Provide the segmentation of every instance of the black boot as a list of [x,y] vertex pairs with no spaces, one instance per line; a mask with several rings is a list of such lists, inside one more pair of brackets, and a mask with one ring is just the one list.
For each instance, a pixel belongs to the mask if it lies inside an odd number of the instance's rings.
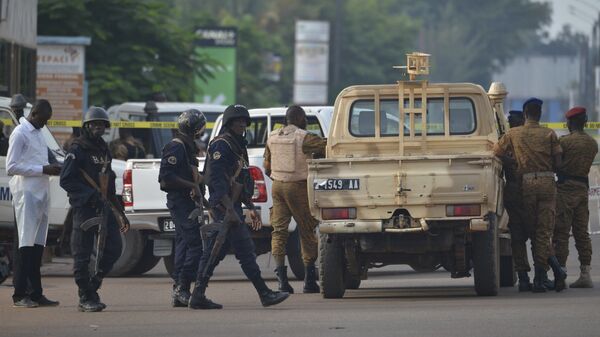
[[320,288],[317,282],[317,278],[316,269],[314,265],[310,265],[305,267],[305,275],[303,292],[306,293],[318,293],[320,292]]
[[554,283],[554,289],[556,292],[560,292],[566,288],[566,282],[567,275],[560,265],[559,261],[557,260],[556,256],[552,256],[548,258],[548,263],[553,271],[554,277],[555,278]]
[[535,293],[541,293],[546,292],[547,288],[545,286],[545,281],[547,281],[547,274],[546,270],[541,267],[535,267],[535,273],[532,291]]
[[285,266],[280,266],[275,269],[275,272],[279,282],[279,288],[278,286],[279,291],[282,291],[287,292],[291,294],[294,293],[294,290],[289,283],[287,275],[287,267]]
[[261,302],[264,307],[266,307],[278,304],[282,302],[289,297],[289,293],[285,292],[275,291],[268,289],[259,293],[259,295]]
[[183,282],[178,285],[174,285],[174,288],[172,296],[172,307],[187,307],[191,296],[190,290],[190,286],[191,282]]
[[79,299],[78,310],[82,312],[98,312],[103,310],[103,307],[94,299],[92,295],[92,291],[88,288],[79,288]]
[[224,307],[217,303],[213,302],[205,296],[205,292],[208,282],[208,278],[204,278],[200,281],[196,281],[195,288],[191,295],[188,306],[191,309],[221,309]]
[[98,303],[102,308],[102,309],[106,309],[107,305],[102,302],[101,301],[99,296],[98,291],[101,287],[103,278],[99,276],[95,276],[90,279],[89,287],[90,285],[90,295],[94,301]]
[[518,274],[518,280],[519,280],[518,284],[518,288],[519,292],[527,292],[532,291],[532,285],[530,281],[530,279],[528,275],[528,272],[524,271],[519,271]]

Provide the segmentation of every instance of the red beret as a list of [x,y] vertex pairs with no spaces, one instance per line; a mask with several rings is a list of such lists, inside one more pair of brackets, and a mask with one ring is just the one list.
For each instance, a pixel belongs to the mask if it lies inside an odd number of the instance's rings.
[[585,108],[580,106],[577,106],[572,108],[566,112],[565,116],[567,119],[578,116],[579,115],[587,113]]

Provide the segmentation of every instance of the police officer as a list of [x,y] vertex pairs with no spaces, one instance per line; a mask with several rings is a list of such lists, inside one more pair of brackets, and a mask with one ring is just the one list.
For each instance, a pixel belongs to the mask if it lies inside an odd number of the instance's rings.
[[[502,158],[512,151],[517,163],[518,170],[522,175],[522,193],[525,222],[532,225],[534,229],[533,239],[535,276],[532,291],[537,292],[546,292],[544,284],[547,279],[547,272],[551,258],[551,241],[554,228],[556,197],[556,186],[554,178],[554,171],[560,166],[562,151],[556,135],[553,130],[540,126],[542,100],[531,98],[524,103],[523,108],[526,119],[524,126],[510,129],[499,141],[494,148],[494,154]],[[555,275],[556,291],[564,290],[564,280],[567,276],[558,265],[552,263]]]
[[202,242],[199,229],[200,225],[197,218],[191,220],[187,218],[196,207],[193,198],[201,200],[202,194],[196,177],[199,163],[196,156],[198,151],[194,140],[200,137],[204,131],[206,123],[206,119],[202,112],[195,109],[191,109],[183,112],[178,118],[178,132],[175,138],[163,147],[159,178],[161,189],[167,193],[167,205],[175,225],[175,266],[172,277],[175,283],[173,287],[172,302],[173,307],[187,307],[189,302],[191,281],[195,280],[198,266],[202,252]]
[[[531,224],[524,222],[524,210],[522,202],[521,189],[521,176],[518,171],[516,162],[512,153],[508,153],[510,158],[503,158],[503,165],[505,177],[504,198],[504,205],[509,216],[509,221],[508,225],[511,236],[511,242],[512,254],[519,281],[518,288],[520,292],[527,291],[531,291],[532,287],[528,273],[531,269],[528,260],[526,242],[532,233]],[[523,125],[525,121],[522,110],[513,110],[509,112],[508,122],[511,128],[519,127]]]
[[306,113],[300,106],[292,105],[286,111],[286,126],[271,133],[266,145],[264,157],[264,166],[267,175],[273,179],[272,191],[273,201],[273,206],[270,219],[273,227],[272,236],[272,253],[276,263],[275,271],[279,282],[279,290],[293,293],[293,289],[288,281],[285,263],[286,247],[288,236],[288,226],[293,215],[297,223],[300,236],[302,256],[305,267],[304,293],[318,293],[320,289],[316,281],[316,274],[315,263],[318,252],[318,243],[315,230],[319,221],[312,217],[308,204],[307,185],[308,166],[306,161],[313,155],[321,157],[325,154],[326,141],[320,137],[306,131],[307,122]]
[[[258,230],[262,225],[259,216],[250,200],[253,188],[248,171],[248,157],[244,135],[247,127],[251,122],[248,110],[242,105],[229,105],[223,113],[223,128],[220,135],[213,139],[209,145],[206,164],[206,182],[209,189],[209,202],[214,220],[221,221],[225,218],[225,214],[228,202],[231,195],[231,178],[244,185],[244,190],[238,200],[231,200],[239,220],[239,224],[232,226],[227,235],[227,239],[222,248],[218,260],[222,259],[229,248],[232,247],[244,273],[253,284],[259,296],[263,306],[269,306],[277,304],[283,301],[290,295],[286,292],[280,292],[269,289],[261,276],[261,271],[256,262],[255,248],[248,227],[244,224],[242,210],[242,201],[250,210],[253,230]],[[205,291],[215,266],[207,266],[211,251],[215,241],[215,235],[210,236],[202,256],[194,290],[188,306],[193,309],[221,309],[222,305],[213,302],[205,297]],[[206,267],[208,277],[203,276]]]
[[558,174],[558,182],[557,215],[553,241],[555,246],[556,255],[561,266],[565,266],[568,255],[569,233],[572,230],[579,257],[581,272],[579,279],[570,285],[571,288],[593,288],[590,272],[592,249],[590,237],[588,231],[589,212],[588,207],[588,191],[589,185],[588,178],[589,170],[598,151],[598,146],[595,140],[583,131],[587,120],[586,108],[582,107],[574,107],[566,113],[567,124],[570,134],[563,136],[559,139],[563,152],[562,165]]
[[[93,106],[86,112],[80,136],[73,141],[65,160],[60,179],[60,186],[67,191],[70,203],[73,208],[73,227],[71,239],[71,247],[74,260],[74,278],[79,290],[79,301],[78,310],[85,312],[93,312],[102,310],[107,306],[101,302],[97,292],[101,285],[103,277],[108,274],[121,254],[122,246],[120,232],[126,232],[129,228],[129,223],[125,217],[121,217],[121,228],[112,212],[104,212],[104,203],[102,195],[98,188],[101,174],[108,174],[109,179],[107,195],[108,200],[114,206],[122,209],[121,203],[117,200],[115,190],[115,174],[111,167],[112,158],[107,145],[102,138],[106,128],[111,127],[106,111],[102,108]],[[85,221],[101,215],[108,217],[104,249],[97,273],[92,276],[89,270],[90,260],[95,244],[95,231],[85,231],[80,227]],[[90,178],[94,181],[94,185],[85,179]]]

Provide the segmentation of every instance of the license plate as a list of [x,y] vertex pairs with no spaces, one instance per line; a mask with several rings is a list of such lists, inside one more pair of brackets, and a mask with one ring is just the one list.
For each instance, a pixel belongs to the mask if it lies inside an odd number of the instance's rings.
[[319,179],[314,181],[314,189],[317,190],[360,190],[360,179]]
[[175,224],[172,218],[162,218],[161,221],[161,226],[163,231],[168,232],[175,231]]

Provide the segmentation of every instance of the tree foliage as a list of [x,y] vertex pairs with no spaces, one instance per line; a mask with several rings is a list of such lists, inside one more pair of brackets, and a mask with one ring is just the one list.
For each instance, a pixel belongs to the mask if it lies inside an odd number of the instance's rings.
[[[234,26],[238,28],[237,101],[250,107],[260,107],[285,104],[292,102],[295,24],[297,20],[324,20],[330,22],[330,59],[329,104],[343,87],[354,84],[377,83],[393,83],[400,76],[391,66],[404,63],[406,52],[416,50],[432,53],[432,81],[467,81],[487,85],[492,74],[525,49],[543,26],[549,22],[549,4],[527,0],[357,0],[162,0],[39,0],[39,23],[40,35],[90,35],[94,40],[87,52],[91,103],[109,103],[132,99],[142,99],[152,91],[165,91],[172,100],[192,98],[194,70],[201,76],[210,76],[210,69],[220,64],[201,55],[192,59],[193,33],[198,26]],[[280,55],[282,62],[281,79],[275,83],[263,76],[266,54]]]
[[152,92],[164,92],[172,100],[188,100],[192,97],[193,91],[191,74],[197,73],[201,77],[211,76],[210,66],[219,66],[217,61],[209,59],[200,59],[192,57],[192,46],[193,32],[181,29],[171,14],[171,9],[161,1],[117,0],[40,0],[38,7],[38,35],[88,36],[92,37],[92,44],[86,50],[86,76],[89,81],[89,94],[90,104],[109,105],[130,100],[145,100]]

